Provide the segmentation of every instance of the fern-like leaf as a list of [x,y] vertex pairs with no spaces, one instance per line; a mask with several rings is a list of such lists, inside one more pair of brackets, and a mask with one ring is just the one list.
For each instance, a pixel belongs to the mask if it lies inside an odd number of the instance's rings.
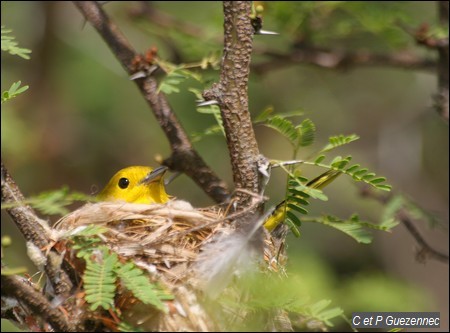
[[325,323],[328,327],[334,327],[330,320],[335,318],[343,314],[343,310],[341,308],[337,307],[332,308],[328,308],[331,303],[331,300],[322,300],[306,307],[305,310],[310,316],[315,318],[320,321]]
[[329,138],[329,143],[319,152],[322,153],[327,152],[333,149],[344,145],[350,143],[359,139],[359,136],[355,135],[356,134],[352,134],[347,136],[343,135],[335,136]]
[[83,279],[84,283],[84,287],[86,294],[85,298],[88,303],[90,303],[90,309],[95,311],[99,306],[106,310],[114,306],[114,299],[116,288],[116,280],[115,267],[118,261],[118,257],[115,253],[111,253],[107,247],[103,246],[93,251],[92,256],[86,260],[86,268]]
[[384,184],[387,178],[377,176],[375,173],[371,172],[366,168],[361,167],[359,164],[355,164],[348,167],[347,166],[353,157],[349,156],[343,158],[340,156],[335,157],[332,161],[331,164],[323,163],[324,155],[321,155],[313,162],[304,161],[305,164],[313,165],[317,165],[326,168],[340,171],[344,174],[351,176],[355,181],[361,181],[370,185],[380,190],[386,191],[390,191],[392,187],[388,184]]
[[12,30],[7,29],[3,26],[1,26],[1,50],[7,52],[12,55],[16,55],[24,59],[30,59],[29,53],[30,55],[31,51],[31,50],[25,48],[19,47],[17,42],[14,37],[9,35],[12,31]]
[[166,72],[166,76],[161,80],[157,91],[161,91],[167,94],[175,93],[179,92],[178,86],[188,78],[192,78],[198,81],[201,81],[201,76],[185,68],[188,66],[183,64],[179,65],[174,65],[168,62],[165,62],[159,59],[156,59],[155,62]]
[[269,118],[264,125],[277,131],[281,134],[295,147],[299,139],[299,135],[295,127],[291,121],[280,116],[274,116],[270,118]]
[[165,293],[150,282],[150,280],[144,275],[142,270],[134,265],[134,264],[130,262],[126,264],[121,266],[117,271],[118,275],[125,287],[131,291],[135,297],[142,301],[143,303],[152,305],[161,311],[167,312],[167,309],[162,300],[172,299],[173,297]]
[[26,91],[29,87],[28,85],[24,86],[21,87],[21,81],[16,81],[18,82],[13,83],[9,89],[8,91],[4,91],[2,94],[1,101],[1,103],[3,103],[11,99],[16,97],[20,94]]
[[311,222],[320,223],[325,225],[330,226],[343,232],[356,240],[357,242],[367,244],[371,243],[372,239],[372,235],[368,229],[371,229],[383,231],[389,231],[399,223],[392,222],[388,223],[383,223],[379,225],[370,223],[369,222],[361,221],[357,215],[352,215],[349,219],[343,220],[337,217],[331,215],[327,215],[320,218],[312,220],[304,220],[307,222]]
[[295,127],[297,131],[298,135],[298,146],[300,146],[304,147],[313,144],[315,138],[315,134],[316,130],[315,125],[310,119],[304,119],[300,124]]
[[[217,125],[212,126],[208,128],[202,132],[193,134],[194,141],[198,141],[205,136],[215,134],[221,132],[225,137],[225,130],[223,126],[222,117],[221,118],[220,108],[216,105],[209,105],[207,106],[197,107],[197,112],[205,114],[209,114],[213,115]],[[198,100],[202,100],[202,95],[200,91],[194,88],[190,88],[189,91],[195,95]]]
[[[273,106],[268,106],[267,108],[263,110],[260,114],[256,116],[253,122],[253,123],[257,124],[267,122],[270,118],[274,117],[274,110]],[[277,113],[276,117],[277,116],[283,118],[296,117],[304,115],[304,112],[301,110],[293,110],[295,111],[291,111],[282,113]]]

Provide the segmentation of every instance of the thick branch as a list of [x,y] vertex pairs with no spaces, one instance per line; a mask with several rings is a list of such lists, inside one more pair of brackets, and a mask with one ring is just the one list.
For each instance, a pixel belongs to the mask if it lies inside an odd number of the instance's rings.
[[[146,77],[134,80],[153,112],[169,141],[172,149],[172,155],[163,163],[173,170],[183,172],[189,176],[212,198],[217,202],[225,202],[228,198],[228,191],[224,182],[210,169],[199,155],[194,149],[187,135],[170,106],[164,94],[157,91],[157,83],[155,79],[148,74]],[[74,3],[85,17],[98,32],[130,76],[138,71],[149,72],[149,65],[141,62],[137,68],[136,60],[139,59],[138,55],[133,49],[125,37],[98,4],[96,1],[74,1]]]
[[[234,181],[236,189],[244,189],[254,193],[260,193],[258,166],[259,152],[252,125],[248,108],[248,81],[252,48],[252,41],[254,30],[251,24],[250,17],[251,3],[247,1],[224,1],[224,48],[221,69],[220,82],[204,93],[205,99],[218,101],[220,108],[233,170]],[[247,194],[238,191],[236,196],[243,208],[249,205],[252,197]]]
[[49,244],[49,237],[42,220],[37,216],[31,207],[23,203],[24,201],[24,196],[2,162],[1,163],[1,199],[2,203],[14,203],[18,205],[15,207],[6,209],[6,210],[13,220],[20,231],[27,241],[32,243],[39,248],[43,248]]
[[59,310],[51,305],[49,301],[39,292],[35,289],[24,279],[17,276],[5,276],[1,275],[1,283],[2,287],[1,290],[2,296],[10,297],[29,308],[33,314],[47,321],[52,326],[55,331],[64,332],[72,332],[77,331],[73,324],[69,323],[63,313]]
[[362,51],[356,52],[345,52],[337,50],[308,47],[296,50],[288,54],[270,51],[265,51],[261,53],[271,59],[252,66],[258,73],[264,73],[270,70],[282,68],[296,64],[307,64],[329,69],[342,69],[346,70],[358,67],[370,67],[379,66],[406,69],[411,69],[431,71],[435,69],[436,61],[432,59],[426,59],[412,55],[408,53],[380,54]]
[[[25,238],[26,241],[32,244],[43,253],[49,245],[50,241],[49,231],[47,229],[46,222],[39,218],[31,207],[23,203],[24,197],[17,185],[2,162],[1,165],[1,181],[2,203],[14,203],[18,206],[6,209],[10,216]],[[51,260],[60,255],[50,250],[47,256],[47,262],[44,267],[47,276],[57,295],[63,295],[67,296],[72,288],[72,284],[66,272],[61,269],[61,260]],[[42,253],[43,257],[46,254]]]

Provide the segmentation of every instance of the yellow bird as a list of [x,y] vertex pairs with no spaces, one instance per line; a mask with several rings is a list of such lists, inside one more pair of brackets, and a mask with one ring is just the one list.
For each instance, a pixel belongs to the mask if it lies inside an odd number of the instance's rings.
[[123,201],[131,203],[151,204],[156,203],[166,203],[170,198],[166,193],[163,181],[163,176],[168,167],[162,166],[155,169],[147,166],[131,166],[118,171],[110,180],[103,190],[97,195],[97,198],[102,201]]
[[[102,201],[122,201],[132,203],[140,203],[144,204],[163,203],[167,202],[170,198],[166,193],[163,180],[163,176],[168,167],[162,166],[155,169],[145,166],[131,166],[118,171],[110,180],[103,190],[96,197]],[[263,226],[270,232],[274,230],[278,225],[284,221],[286,213],[289,208],[284,201],[277,205],[273,213],[267,219]],[[329,170],[307,183],[308,187],[319,189],[327,185],[340,175],[342,171]]]
[[[279,203],[264,223],[264,227],[270,232],[274,230],[277,226],[285,220],[286,212],[291,209],[287,205],[286,201],[281,201],[283,202]],[[339,176],[342,172],[337,170],[329,170],[315,178],[307,183],[306,186],[316,189],[320,189],[332,182],[335,178]]]

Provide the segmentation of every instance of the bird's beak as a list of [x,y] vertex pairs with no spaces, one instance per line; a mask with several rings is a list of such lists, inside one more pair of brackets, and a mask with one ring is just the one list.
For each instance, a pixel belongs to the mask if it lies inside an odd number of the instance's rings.
[[148,184],[152,182],[160,180],[164,174],[168,169],[166,166],[160,166],[147,174],[139,183],[140,184]]

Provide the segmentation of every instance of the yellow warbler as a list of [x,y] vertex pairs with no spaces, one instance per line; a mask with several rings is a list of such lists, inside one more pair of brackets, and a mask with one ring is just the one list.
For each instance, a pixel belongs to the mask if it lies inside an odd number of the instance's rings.
[[162,176],[167,171],[167,167],[162,166],[155,169],[145,166],[131,166],[118,171],[110,180],[103,190],[97,195],[97,198],[102,201],[123,201],[131,203],[141,203],[145,204],[160,203],[168,202],[169,198],[165,190]]
[[[278,225],[284,221],[286,214],[286,212],[291,209],[287,205],[286,201],[282,201],[282,202],[278,204],[272,213],[267,219],[264,223],[264,227],[270,232],[274,230]],[[324,187],[330,183],[338,176],[343,172],[334,170],[329,170],[315,178],[307,183],[306,186],[316,189],[320,189]]]

